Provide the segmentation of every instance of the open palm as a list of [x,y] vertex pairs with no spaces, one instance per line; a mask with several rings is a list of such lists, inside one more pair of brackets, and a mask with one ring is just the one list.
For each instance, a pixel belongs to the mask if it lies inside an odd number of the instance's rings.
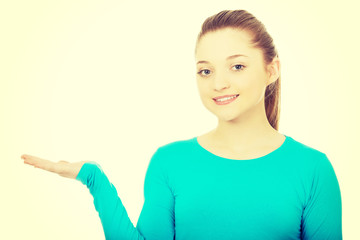
[[88,162],[87,161],[83,161],[72,163],[63,160],[56,162],[51,161],[39,158],[39,157],[32,156],[27,154],[23,154],[21,157],[24,161],[25,164],[28,164],[33,166],[50,172],[56,173],[63,177],[74,179],[76,179],[77,176],[80,170],[84,163]]

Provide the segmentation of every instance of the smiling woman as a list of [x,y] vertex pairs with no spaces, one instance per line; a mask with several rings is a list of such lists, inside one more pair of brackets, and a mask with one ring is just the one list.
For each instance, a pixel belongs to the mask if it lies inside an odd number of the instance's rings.
[[334,170],[326,154],[304,144],[287,135],[278,132],[280,95],[280,60],[272,39],[261,22],[246,10],[224,10],[206,19],[197,40],[195,52],[197,84],[202,104],[218,118],[218,124],[214,129],[202,135],[169,143],[158,148],[153,155],[149,163],[144,182],[144,194],[145,200],[136,227],[131,222],[115,188],[111,183],[98,163],[94,162],[84,162],[70,163],[63,161],[57,163],[25,154],[22,157],[25,163],[70,178],[78,180],[87,186],[94,199],[94,204],[102,223],[106,239],[145,239],[149,240],[192,239],[257,239],[342,239],[342,211],[340,187]]
[[[199,69],[197,79],[200,95],[204,105],[212,112],[218,116],[219,120],[223,119],[227,121],[231,120],[235,121],[239,118],[244,119],[246,118],[239,116],[246,112],[253,111],[257,111],[257,114],[252,114],[253,117],[261,118],[264,123],[268,121],[264,110],[265,108],[263,99],[266,88],[277,80],[279,76],[279,61],[277,57],[270,65],[265,67],[265,63],[262,48],[251,47],[251,36],[245,31],[241,31],[228,27],[223,29],[208,33],[202,36],[197,45],[196,58],[208,60],[198,60],[197,65]],[[213,98],[218,99],[215,103],[232,103],[220,108],[214,105]],[[230,101],[224,102],[226,97],[240,95]],[[274,104],[280,104],[277,102],[272,102],[267,105],[267,108],[275,108]],[[275,129],[277,128],[277,119],[278,115],[275,115],[273,124]],[[262,131],[272,131],[273,127],[269,125]],[[244,54],[230,55],[239,52]],[[254,121],[248,118],[248,121]],[[278,90],[275,94],[279,94]],[[218,123],[223,125],[223,122]],[[278,97],[272,99],[278,99]]]

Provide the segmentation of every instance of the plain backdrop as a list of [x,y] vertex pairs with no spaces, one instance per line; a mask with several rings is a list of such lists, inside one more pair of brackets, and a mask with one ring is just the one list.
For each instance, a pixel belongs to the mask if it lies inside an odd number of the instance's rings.
[[207,132],[216,126],[216,119],[201,103],[196,85],[194,51],[196,37],[204,19],[222,10],[245,9],[262,21],[273,38],[281,59],[281,99],[280,132],[327,154],[334,168],[340,184],[343,206],[343,234],[345,239],[360,239],[358,228],[359,204],[359,137],[360,132],[359,95],[359,15],[355,0],[331,1],[274,1],[226,1],[78,1],[15,0],[0,2],[0,179],[1,198],[0,239],[104,239],[103,230],[88,189],[78,181],[67,179],[23,164],[21,154],[28,154],[55,161],[63,160],[72,161],[89,160],[98,162],[116,188],[132,222],[136,225],[143,203],[143,186],[145,174],[150,158],[158,147],[173,141],[188,139]]

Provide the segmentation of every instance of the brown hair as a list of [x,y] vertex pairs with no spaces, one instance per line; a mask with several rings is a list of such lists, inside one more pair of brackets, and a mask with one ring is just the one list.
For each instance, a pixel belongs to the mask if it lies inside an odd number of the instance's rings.
[[[264,60],[264,65],[267,66],[278,54],[273,42],[272,38],[268,33],[264,25],[250,13],[245,10],[224,10],[216,14],[207,18],[202,25],[201,30],[197,38],[195,52],[196,52],[197,45],[202,36],[209,32],[212,32],[220,29],[229,28],[244,30],[251,34],[253,47],[262,49]],[[267,117],[269,122],[274,129],[278,130],[280,110],[280,74],[279,78],[274,82],[268,85],[265,92],[265,108]]]

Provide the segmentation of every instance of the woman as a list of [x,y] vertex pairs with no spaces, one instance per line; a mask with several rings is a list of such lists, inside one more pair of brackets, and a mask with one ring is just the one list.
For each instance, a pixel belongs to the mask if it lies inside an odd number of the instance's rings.
[[197,83],[202,102],[208,110],[218,117],[218,125],[212,131],[200,136],[167,144],[158,148],[151,159],[145,176],[144,191],[145,201],[136,228],[131,222],[114,186],[110,182],[98,164],[94,162],[84,162],[70,163],[63,161],[56,163],[28,155],[21,155],[25,163],[70,178],[77,179],[87,186],[94,199],[94,204],[102,223],[106,239],[248,239],[342,239],[342,216],[340,188],[333,167],[325,154],[278,132],[280,93],[280,61],[272,40],[262,23],[245,10],[226,10],[212,16],[205,20],[196,43],[195,53],[197,72]]

